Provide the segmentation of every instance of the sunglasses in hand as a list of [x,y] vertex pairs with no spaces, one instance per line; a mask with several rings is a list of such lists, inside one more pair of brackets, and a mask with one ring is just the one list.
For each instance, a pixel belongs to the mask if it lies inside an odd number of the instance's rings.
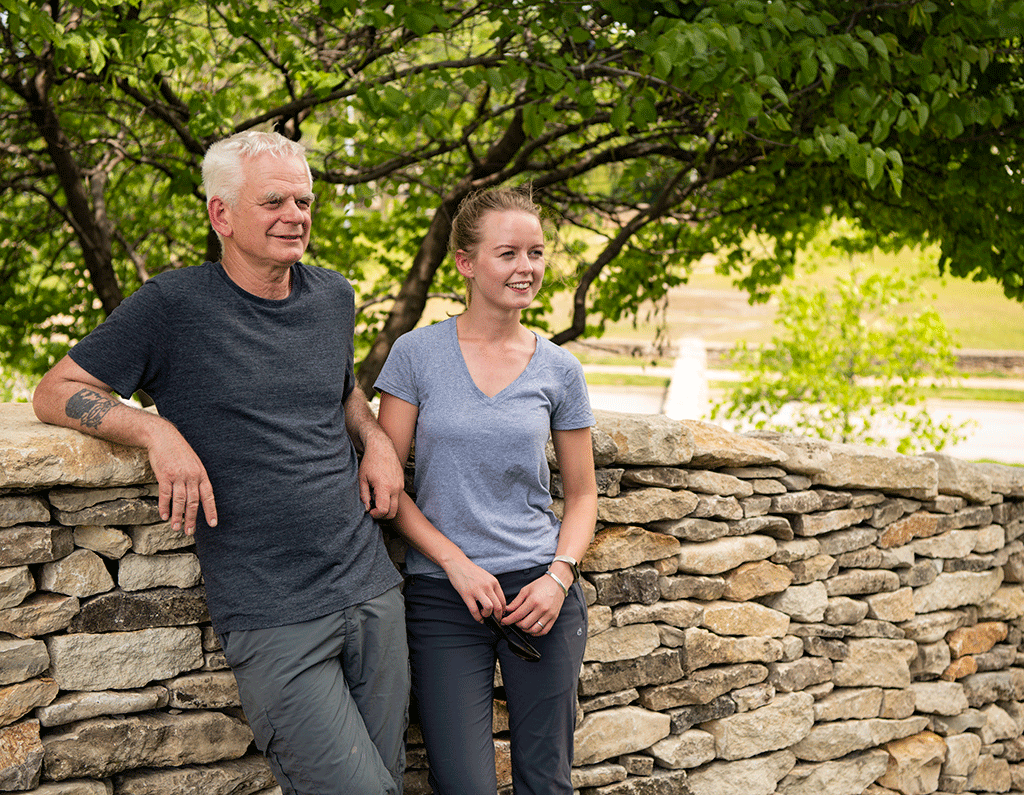
[[528,636],[515,625],[503,625],[491,615],[484,617],[484,622],[498,638],[504,638],[515,655],[526,661],[534,662],[540,660],[541,655],[529,640]]

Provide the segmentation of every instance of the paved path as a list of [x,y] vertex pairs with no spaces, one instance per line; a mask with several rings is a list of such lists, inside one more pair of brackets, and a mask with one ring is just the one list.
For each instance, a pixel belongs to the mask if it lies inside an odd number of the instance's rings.
[[[607,367],[587,366],[587,370],[610,372],[631,372],[640,374],[669,376],[671,380],[668,388],[594,386],[589,389],[594,408],[637,413],[662,414],[678,419],[707,419],[710,406],[706,357],[702,341],[694,338],[679,341],[680,354],[671,367]],[[945,448],[942,452],[967,460],[988,460],[1011,464],[1024,464],[1024,403],[1003,403],[991,401],[965,401],[933,400],[926,404],[934,419],[939,420],[949,415],[955,425],[971,419],[977,424],[967,440],[957,446]],[[1024,379],[970,378],[966,385],[982,388],[1024,389]],[[713,379],[725,380],[736,375],[723,371],[711,371]]]

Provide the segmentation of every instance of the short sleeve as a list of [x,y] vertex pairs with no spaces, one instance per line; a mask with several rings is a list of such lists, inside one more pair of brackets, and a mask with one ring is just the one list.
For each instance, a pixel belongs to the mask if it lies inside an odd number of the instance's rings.
[[569,353],[563,351],[565,389],[562,400],[558,401],[553,410],[551,420],[552,430],[573,430],[593,426],[595,422],[589,399],[583,368],[577,359]]
[[416,383],[414,363],[416,361],[414,333],[410,331],[396,340],[374,384],[374,389],[378,392],[386,392],[413,405],[419,406],[420,400]]

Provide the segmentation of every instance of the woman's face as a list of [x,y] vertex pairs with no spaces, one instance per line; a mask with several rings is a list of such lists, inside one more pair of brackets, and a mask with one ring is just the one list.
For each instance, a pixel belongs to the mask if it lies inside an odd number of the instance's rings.
[[541,288],[545,270],[543,229],[538,218],[532,214],[518,210],[488,212],[480,218],[480,241],[473,255],[463,251],[457,252],[456,261],[459,270],[472,284],[472,302],[482,301],[502,309],[523,309],[529,306]]

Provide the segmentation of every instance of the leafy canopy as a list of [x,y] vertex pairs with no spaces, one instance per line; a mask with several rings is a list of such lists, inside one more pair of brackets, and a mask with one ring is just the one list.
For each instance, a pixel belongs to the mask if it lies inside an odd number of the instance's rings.
[[[355,283],[362,312],[358,337],[362,384],[371,384],[395,337],[419,323],[429,300],[459,288],[444,253],[450,217],[471,189],[529,181],[561,233],[553,283],[572,294],[571,316],[544,321],[544,304],[527,319],[559,342],[595,334],[685,280],[692,264],[711,251],[754,299],[763,299],[792,272],[796,254],[821,226],[846,216],[865,228],[864,245],[895,249],[907,242],[941,246],[940,267],[958,276],[999,280],[1008,296],[1024,301],[1024,244],[1021,240],[1021,2],[973,0],[887,2],[787,0],[651,0],[642,4],[620,0],[358,0],[187,3],[182,0],[51,2],[0,0],[0,159],[0,238],[1,356],[8,365],[40,372],[152,274],[218,256],[206,223],[198,163],[211,141],[249,127],[274,128],[308,145],[320,196],[309,262],[343,271]],[[755,251],[743,244],[754,234],[765,241]]]

